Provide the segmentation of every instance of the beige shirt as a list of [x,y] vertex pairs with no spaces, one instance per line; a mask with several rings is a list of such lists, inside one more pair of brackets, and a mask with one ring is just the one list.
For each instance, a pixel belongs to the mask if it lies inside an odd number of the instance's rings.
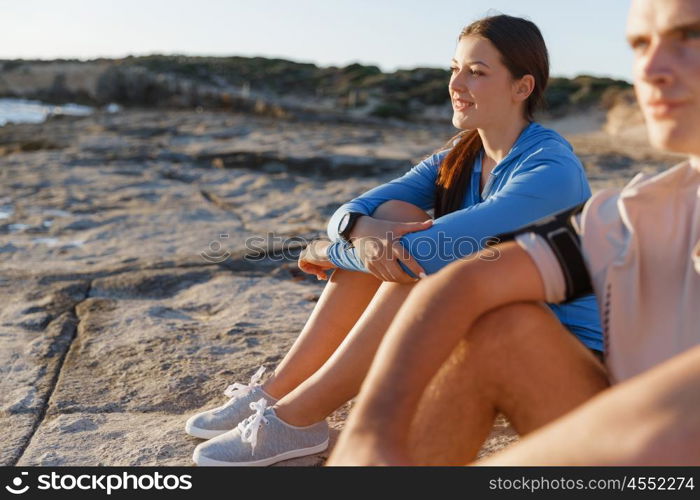
[[[575,223],[580,229],[583,252],[599,305],[605,338],[605,358],[612,381],[618,382],[633,376],[700,343],[700,172],[686,162],[655,175],[638,174],[624,189],[606,189],[595,194],[588,202]],[[519,244],[531,255],[542,275],[548,302],[561,302],[565,297],[565,283],[559,264],[550,248],[540,236],[529,233],[515,237]]]

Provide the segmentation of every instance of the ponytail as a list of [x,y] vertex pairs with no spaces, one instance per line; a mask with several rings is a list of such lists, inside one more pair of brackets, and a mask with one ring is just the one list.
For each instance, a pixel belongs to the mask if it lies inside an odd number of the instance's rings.
[[[436,191],[434,217],[437,218],[462,208],[466,192],[466,188],[470,183],[474,163],[482,146],[482,141],[476,129],[461,132],[452,138],[445,146],[452,148],[442,161],[440,165],[436,182]],[[454,140],[458,140],[457,144],[453,146]],[[447,149],[444,146],[441,150]]]

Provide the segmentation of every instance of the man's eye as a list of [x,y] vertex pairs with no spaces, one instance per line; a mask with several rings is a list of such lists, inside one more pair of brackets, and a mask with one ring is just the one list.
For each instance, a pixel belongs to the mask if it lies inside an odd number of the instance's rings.
[[635,51],[637,51],[644,50],[648,45],[648,41],[639,39],[635,40],[630,43],[630,47]]
[[451,66],[450,69],[451,72],[454,72],[458,70],[458,68],[453,66]]
[[687,29],[682,31],[681,35],[682,39],[686,40],[693,39],[699,39],[700,37],[700,29]]

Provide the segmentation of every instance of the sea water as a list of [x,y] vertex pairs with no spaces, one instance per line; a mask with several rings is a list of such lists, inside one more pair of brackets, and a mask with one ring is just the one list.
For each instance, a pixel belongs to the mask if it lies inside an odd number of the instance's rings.
[[0,127],[9,122],[20,123],[38,123],[42,122],[52,115],[61,115],[84,116],[91,114],[94,110],[92,107],[69,103],[60,105],[55,105],[43,103],[39,101],[13,98],[0,98]]

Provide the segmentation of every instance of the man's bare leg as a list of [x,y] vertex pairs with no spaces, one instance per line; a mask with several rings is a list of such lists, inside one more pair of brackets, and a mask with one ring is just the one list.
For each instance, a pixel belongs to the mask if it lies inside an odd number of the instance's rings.
[[433,378],[481,316],[495,309],[515,302],[544,300],[544,287],[537,268],[527,253],[514,243],[510,242],[496,246],[497,259],[493,260],[492,251],[488,249],[467,260],[454,262],[437,273],[418,283],[397,314],[385,336],[363,385],[355,407],[328,462],[331,465],[348,465],[411,464],[408,443],[412,422],[423,394]]
[[583,403],[608,386],[605,370],[599,360],[566,329],[548,307],[539,303],[513,303],[481,316],[433,379],[423,395],[411,427],[409,449],[414,463],[425,465],[458,465],[473,460],[491,430],[495,417],[499,412],[505,414],[518,433],[524,435],[555,419]]
[[574,411],[531,434],[519,443],[480,462],[479,465],[700,465],[700,345],[603,392]]

